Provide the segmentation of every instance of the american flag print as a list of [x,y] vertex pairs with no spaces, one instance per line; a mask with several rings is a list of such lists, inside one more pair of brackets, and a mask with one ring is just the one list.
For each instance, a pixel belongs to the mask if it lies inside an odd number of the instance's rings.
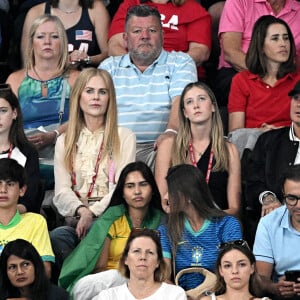
[[76,30],[75,33],[75,40],[83,40],[92,41],[92,31],[88,30]]

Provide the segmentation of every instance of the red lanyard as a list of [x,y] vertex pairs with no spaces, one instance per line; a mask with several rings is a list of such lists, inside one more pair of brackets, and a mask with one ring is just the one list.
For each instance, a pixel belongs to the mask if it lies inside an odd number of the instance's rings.
[[[8,153],[7,151],[8,155],[8,156],[6,157],[10,159],[12,154],[13,146],[11,143],[8,151]],[[5,154],[6,150],[5,152],[0,153],[2,154]]]
[[11,158],[13,147],[13,146],[11,143],[10,146],[8,153],[8,158]]
[[[209,159],[207,172],[206,175],[206,183],[210,182],[209,181],[210,176],[212,168],[213,158],[214,154],[212,148],[210,151],[210,155]],[[189,147],[189,152],[193,166],[197,167],[197,162],[195,158],[195,155],[193,149],[192,143],[190,140]]]
[[[92,181],[89,188],[87,195],[87,199],[90,198],[94,187],[98,172],[101,158],[101,156],[103,148],[103,141],[102,141],[97,158],[96,165],[95,163],[94,173],[95,173],[92,178]],[[71,176],[72,184],[74,189],[76,186],[76,174],[73,169]],[[81,197],[80,193],[76,190],[74,190],[74,191],[78,198],[82,198]]]

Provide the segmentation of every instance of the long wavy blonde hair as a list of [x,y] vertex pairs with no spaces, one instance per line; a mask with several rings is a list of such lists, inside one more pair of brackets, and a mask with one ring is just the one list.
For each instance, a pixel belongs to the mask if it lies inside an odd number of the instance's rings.
[[179,128],[177,136],[175,141],[173,145],[172,154],[172,166],[176,165],[186,163],[188,152],[188,147],[192,136],[191,132],[190,121],[184,115],[184,98],[187,92],[194,87],[200,88],[206,91],[212,102],[214,106],[215,110],[212,114],[211,129],[211,136],[212,148],[214,156],[216,163],[213,168],[213,171],[228,170],[229,158],[229,154],[224,135],[223,127],[221,118],[217,104],[216,97],[212,91],[205,83],[201,82],[195,82],[193,83],[189,83],[184,89],[181,95],[178,114],[179,118]]
[[72,166],[77,150],[76,144],[82,129],[85,125],[84,115],[80,107],[80,101],[82,92],[92,77],[101,77],[103,80],[108,91],[109,100],[107,110],[105,117],[103,144],[104,146],[101,158],[102,161],[107,155],[112,155],[115,161],[119,159],[120,149],[120,143],[117,124],[117,110],[115,89],[110,75],[106,70],[91,68],[87,68],[82,71],[75,82],[70,95],[70,107],[68,128],[67,129],[65,139],[65,162],[67,170],[71,172],[72,170]]

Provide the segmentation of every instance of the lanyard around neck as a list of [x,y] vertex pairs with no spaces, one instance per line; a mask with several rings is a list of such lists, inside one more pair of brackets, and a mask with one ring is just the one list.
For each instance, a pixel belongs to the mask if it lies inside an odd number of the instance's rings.
[[[96,164],[95,162],[94,174],[92,178],[92,182],[91,183],[87,194],[87,198],[90,198],[94,187],[98,172],[101,158],[102,153],[103,149],[103,141],[102,141],[97,157]],[[76,179],[76,174],[73,167],[73,169],[71,175],[72,184],[73,188],[75,188],[77,184]],[[74,190],[74,191],[78,198],[81,198],[81,196],[79,192],[75,189]]]
[[3,154],[7,153],[7,158],[11,158],[13,147],[13,146],[11,143],[8,151],[1,152],[1,154]]
[[[213,159],[214,153],[213,155],[213,151],[211,148],[210,153],[208,165],[208,168],[206,173],[206,177],[205,178],[207,184],[209,181],[210,176],[212,168]],[[195,158],[194,149],[193,151],[192,141],[190,141],[188,149],[189,149],[189,152],[191,160],[193,166],[197,167],[197,162]]]

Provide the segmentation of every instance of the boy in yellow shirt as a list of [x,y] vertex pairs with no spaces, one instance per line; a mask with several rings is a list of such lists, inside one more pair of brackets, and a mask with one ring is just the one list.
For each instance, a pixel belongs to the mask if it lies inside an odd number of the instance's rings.
[[51,272],[51,262],[54,263],[55,259],[52,249],[47,227],[46,221],[41,215],[33,213],[28,213],[20,214],[17,208],[18,201],[20,196],[23,196],[26,190],[25,177],[25,170],[15,159],[4,158],[0,160],[0,254],[1,254],[3,247],[9,242],[16,239],[21,238],[31,243],[36,248],[44,262],[47,274],[50,278]]

